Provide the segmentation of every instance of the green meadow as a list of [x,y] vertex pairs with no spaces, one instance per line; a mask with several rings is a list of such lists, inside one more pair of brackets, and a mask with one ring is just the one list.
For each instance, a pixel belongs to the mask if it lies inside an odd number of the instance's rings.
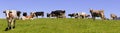
[[28,20],[17,20],[16,23],[16,28],[12,30],[6,31],[3,30],[7,27],[7,23],[6,19],[0,19],[0,33],[120,33],[120,20],[99,20],[85,19],[81,19],[67,18],[66,19],[62,18],[38,18],[40,19]]

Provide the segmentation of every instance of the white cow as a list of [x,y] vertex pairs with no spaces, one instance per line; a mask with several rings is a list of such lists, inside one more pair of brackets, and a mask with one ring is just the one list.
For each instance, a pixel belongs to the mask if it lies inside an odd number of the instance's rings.
[[7,28],[4,30],[7,31],[11,29],[14,29],[15,28],[15,24],[17,16],[17,11],[15,10],[6,10],[2,12],[5,13],[8,24]]

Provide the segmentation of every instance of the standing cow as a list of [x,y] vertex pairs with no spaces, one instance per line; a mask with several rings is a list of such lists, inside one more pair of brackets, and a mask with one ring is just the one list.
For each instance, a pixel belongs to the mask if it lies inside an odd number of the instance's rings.
[[101,19],[105,20],[104,11],[105,10],[96,10],[90,9],[90,12],[93,19],[95,20],[95,17],[101,17]]
[[2,12],[5,13],[8,25],[5,30],[6,31],[11,30],[9,29],[14,29],[15,28],[15,24],[17,16],[17,11],[15,10],[6,10]]

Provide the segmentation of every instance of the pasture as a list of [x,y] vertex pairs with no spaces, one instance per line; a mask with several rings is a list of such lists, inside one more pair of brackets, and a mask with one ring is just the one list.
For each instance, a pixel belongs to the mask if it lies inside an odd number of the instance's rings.
[[97,20],[93,21],[92,19],[81,19],[67,18],[68,19],[61,18],[55,19],[57,18],[39,18],[41,19],[29,20],[17,20],[16,23],[16,28],[14,30],[4,31],[5,27],[7,27],[6,23],[7,25],[7,21],[4,19],[0,19],[0,33],[120,33],[120,20]]

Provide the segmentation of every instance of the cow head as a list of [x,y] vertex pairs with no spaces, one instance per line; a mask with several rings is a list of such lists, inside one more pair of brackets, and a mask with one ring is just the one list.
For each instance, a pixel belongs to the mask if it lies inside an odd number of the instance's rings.
[[3,11],[4,14],[5,12],[6,17],[9,18],[10,17],[12,12],[10,11]]

